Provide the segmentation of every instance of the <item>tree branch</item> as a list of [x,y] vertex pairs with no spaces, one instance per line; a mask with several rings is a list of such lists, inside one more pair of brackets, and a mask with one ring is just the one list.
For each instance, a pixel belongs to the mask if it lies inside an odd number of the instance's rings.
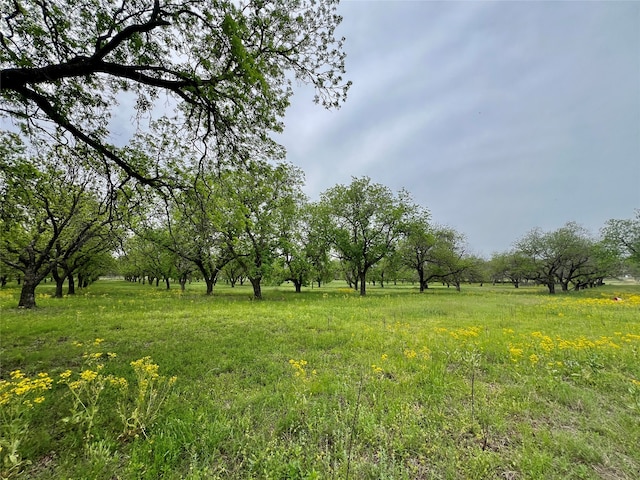
[[32,101],[56,123],[65,129],[77,139],[85,143],[95,149],[99,154],[103,155],[118,165],[123,171],[143,184],[156,187],[164,185],[160,178],[149,178],[144,176],[132,168],[128,163],[113,152],[105,145],[99,141],[87,135],[70,122],[54,107],[46,97],[38,93],[23,86],[15,90],[24,97]]

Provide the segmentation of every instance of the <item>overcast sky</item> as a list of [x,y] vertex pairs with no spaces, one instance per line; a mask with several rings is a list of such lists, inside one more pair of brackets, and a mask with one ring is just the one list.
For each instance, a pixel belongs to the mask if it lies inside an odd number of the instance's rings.
[[512,243],[534,227],[552,230],[574,220],[596,233],[608,218],[632,218],[634,208],[640,208],[640,2],[438,2],[416,1],[343,1],[338,10],[344,18],[338,33],[346,37],[347,79],[354,81],[347,101],[340,110],[327,111],[312,103],[312,90],[299,88],[286,118],[286,131],[276,139],[288,149],[288,160],[305,170],[308,195],[315,201],[320,193],[336,184],[349,184],[352,177],[366,176],[395,190],[405,187],[418,203],[430,209],[434,223],[450,225],[466,235],[472,251],[485,256],[509,249]]

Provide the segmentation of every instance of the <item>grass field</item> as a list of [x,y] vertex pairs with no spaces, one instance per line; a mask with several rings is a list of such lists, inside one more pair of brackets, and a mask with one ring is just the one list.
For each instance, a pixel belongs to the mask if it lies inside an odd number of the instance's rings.
[[550,296],[537,288],[463,286],[462,292],[435,287],[420,295],[415,287],[370,287],[365,299],[338,283],[296,294],[291,287],[267,288],[264,302],[251,301],[251,288],[217,286],[212,297],[203,296],[203,285],[190,285],[186,293],[117,281],[101,281],[70,298],[52,299],[53,286],[43,285],[38,291],[38,310],[17,310],[18,289],[0,289],[0,388],[3,476],[20,478],[191,479],[205,478],[342,479],[585,479],[640,479],[640,286],[608,286],[588,291]]

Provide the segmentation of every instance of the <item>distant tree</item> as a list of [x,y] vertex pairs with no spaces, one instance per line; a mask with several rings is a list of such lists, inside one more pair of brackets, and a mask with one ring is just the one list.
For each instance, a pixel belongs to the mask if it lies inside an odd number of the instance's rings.
[[405,232],[399,247],[399,255],[405,265],[417,273],[420,291],[423,292],[428,286],[428,282],[436,276],[434,275],[427,275],[429,263],[436,261],[432,255],[436,244],[436,235],[434,230],[430,224],[430,214],[426,209],[420,208],[416,208],[411,211],[405,226]]
[[331,261],[330,253],[331,245],[329,234],[328,216],[323,215],[321,205],[315,203],[311,204],[307,204],[302,213],[302,224],[305,256],[310,267],[310,278],[320,287],[322,283],[327,283],[333,280],[334,273],[334,266]]
[[589,233],[585,228],[573,222],[569,222],[564,226],[550,234],[550,240],[552,245],[561,257],[561,266],[557,271],[557,280],[561,287],[562,291],[568,291],[571,283],[575,284],[579,283],[581,278],[588,278],[594,273],[593,254],[593,250],[594,242]]
[[589,260],[585,263],[571,280],[574,289],[577,290],[599,286],[604,284],[604,279],[608,277],[613,277],[617,276],[624,270],[623,261],[617,254],[606,242],[601,240],[592,242],[589,248]]
[[233,289],[238,282],[242,285],[244,281],[246,274],[244,268],[236,259],[233,259],[225,265],[222,270],[222,273],[229,283]]
[[262,299],[262,279],[270,275],[271,269],[278,254],[286,250],[292,255],[292,238],[296,232],[299,208],[304,203],[304,196],[302,192],[303,174],[301,170],[289,164],[283,163],[274,165],[264,162],[255,161],[250,163],[246,169],[234,169],[224,172],[220,176],[224,191],[224,197],[229,204],[229,210],[235,212],[235,224],[234,231],[227,234],[228,247],[234,258],[242,267],[252,285],[255,299]]
[[464,276],[465,281],[469,283],[478,283],[482,285],[485,282],[490,278],[488,263],[484,258],[477,255],[470,254],[466,256],[466,260],[468,261],[469,267],[465,273]]
[[519,288],[520,284],[526,279],[527,273],[531,270],[528,257],[521,252],[515,251],[499,253],[493,254],[489,264],[490,275],[494,281],[502,281],[506,279],[512,283],[515,288]]
[[550,294],[554,294],[556,284],[560,284],[563,291],[568,290],[571,283],[579,283],[579,278],[593,275],[593,265],[592,260],[594,243],[585,229],[574,222],[570,222],[555,231],[545,232],[539,229],[532,230],[514,244],[517,252],[527,258],[528,266],[528,277],[547,287]]
[[636,209],[634,218],[623,220],[612,219],[607,221],[602,230],[603,240],[608,247],[614,249],[619,256],[637,269],[640,269],[640,209]]
[[315,267],[319,245],[319,239],[314,234],[311,214],[312,210],[309,204],[305,201],[295,207],[296,211],[290,216],[286,225],[289,233],[282,236],[278,250],[277,268],[280,272],[277,276],[278,284],[284,281],[291,281],[294,285],[296,293],[300,293],[303,285],[308,285],[316,273]]
[[251,0],[240,2],[229,0],[173,0],[98,2],[88,0],[30,1],[0,0],[2,23],[0,30],[0,110],[34,133],[47,122],[56,125],[64,138],[71,136],[95,150],[104,167],[110,170],[119,169],[126,176],[147,184],[165,184],[171,174],[164,169],[162,159],[114,146],[108,124],[124,93],[133,96],[135,108],[131,116],[152,117],[155,100],[162,97],[166,105],[176,107],[171,121],[187,143],[205,145],[223,152],[258,154],[273,143],[264,132],[281,132],[283,117],[293,91],[291,83],[295,80],[314,85],[317,101],[327,107],[336,107],[345,98],[349,83],[342,80],[344,65],[343,40],[335,38],[335,30],[342,18],[336,14],[337,0]]
[[81,288],[97,277],[100,273],[104,273],[104,269],[111,265],[112,253],[116,248],[123,233],[121,223],[115,221],[104,225],[102,229],[96,229],[93,236],[80,248],[76,251],[60,249],[61,245],[56,244],[56,256],[57,260],[51,271],[51,275],[56,283],[55,297],[59,298],[63,297],[63,284],[66,279],[68,283],[68,295],[75,295],[75,285],[74,276],[78,275],[78,286]]
[[[137,243],[141,255],[145,263],[145,269],[150,285],[154,280],[157,287],[162,280],[169,291],[171,279],[184,275],[184,272],[178,272],[177,266],[181,257],[177,254],[175,249],[171,249],[172,241],[171,237],[167,229],[163,227],[159,227],[154,229],[149,229],[142,232],[142,236],[136,237]],[[189,271],[193,268],[185,268]]]
[[392,251],[375,265],[371,268],[371,280],[379,283],[380,287],[384,288],[386,282],[397,282],[398,279],[403,269],[402,259],[397,249],[393,249]]
[[162,197],[156,204],[160,209],[156,211],[144,228],[145,233],[157,231],[153,223],[157,223],[162,226],[163,236],[155,236],[155,241],[160,243],[162,247],[181,258],[186,264],[182,275],[189,271],[188,264],[194,265],[206,283],[206,294],[211,295],[220,273],[226,264],[235,257],[229,245],[229,236],[233,230],[238,228],[238,214],[231,208],[218,175],[216,172],[207,174],[190,174],[185,182],[189,187],[174,191],[171,197]]
[[338,185],[329,189],[320,196],[325,214],[329,220],[329,234],[332,247],[344,264],[347,271],[352,271],[357,277],[362,297],[366,294],[366,276],[371,267],[392,252],[402,233],[405,219],[410,207],[407,193],[402,191],[396,196],[385,186],[372,183],[368,177],[354,178],[349,186]]
[[[13,279],[17,280],[20,276],[20,271],[12,267],[1,261],[0,262],[0,288],[5,287],[7,283]],[[0,258],[8,258],[10,256],[6,250],[5,252],[0,252]],[[3,246],[3,242],[0,242],[0,249],[4,248]]]
[[448,285],[453,284],[459,292],[461,288],[461,284],[465,277],[475,265],[475,260],[467,254],[467,245],[464,235],[449,227],[436,227],[434,230],[436,241],[435,246],[431,254],[432,261],[427,270],[428,274],[431,278],[437,278]]

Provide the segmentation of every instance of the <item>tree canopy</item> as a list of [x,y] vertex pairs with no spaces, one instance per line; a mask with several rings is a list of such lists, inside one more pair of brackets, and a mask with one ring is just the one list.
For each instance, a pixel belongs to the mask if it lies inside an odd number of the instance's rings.
[[353,178],[351,185],[336,185],[322,194],[321,203],[329,220],[327,230],[332,245],[339,257],[354,274],[360,283],[360,294],[364,296],[366,292],[366,278],[368,270],[386,256],[392,252],[403,231],[404,222],[411,207],[407,192],[402,191],[395,196],[390,189],[384,185],[372,183],[370,177]]
[[[122,146],[110,134],[110,121],[115,110],[130,102],[134,105],[129,114],[140,121],[166,115],[174,132],[206,156],[210,152],[250,159],[267,150],[271,153],[279,149],[268,135],[283,128],[282,119],[292,94],[292,82],[297,80],[315,86],[317,102],[328,108],[337,107],[344,100],[350,83],[343,81],[344,65],[343,39],[336,38],[335,30],[342,18],[335,13],[338,0],[251,0],[238,2],[230,0],[124,0],[117,2],[102,0],[0,0],[0,9],[3,13],[0,25],[0,110],[28,131],[56,137],[72,137],[99,152],[105,165],[145,184],[164,185],[171,173],[163,170],[162,160]],[[158,98],[168,111],[157,112]]]

